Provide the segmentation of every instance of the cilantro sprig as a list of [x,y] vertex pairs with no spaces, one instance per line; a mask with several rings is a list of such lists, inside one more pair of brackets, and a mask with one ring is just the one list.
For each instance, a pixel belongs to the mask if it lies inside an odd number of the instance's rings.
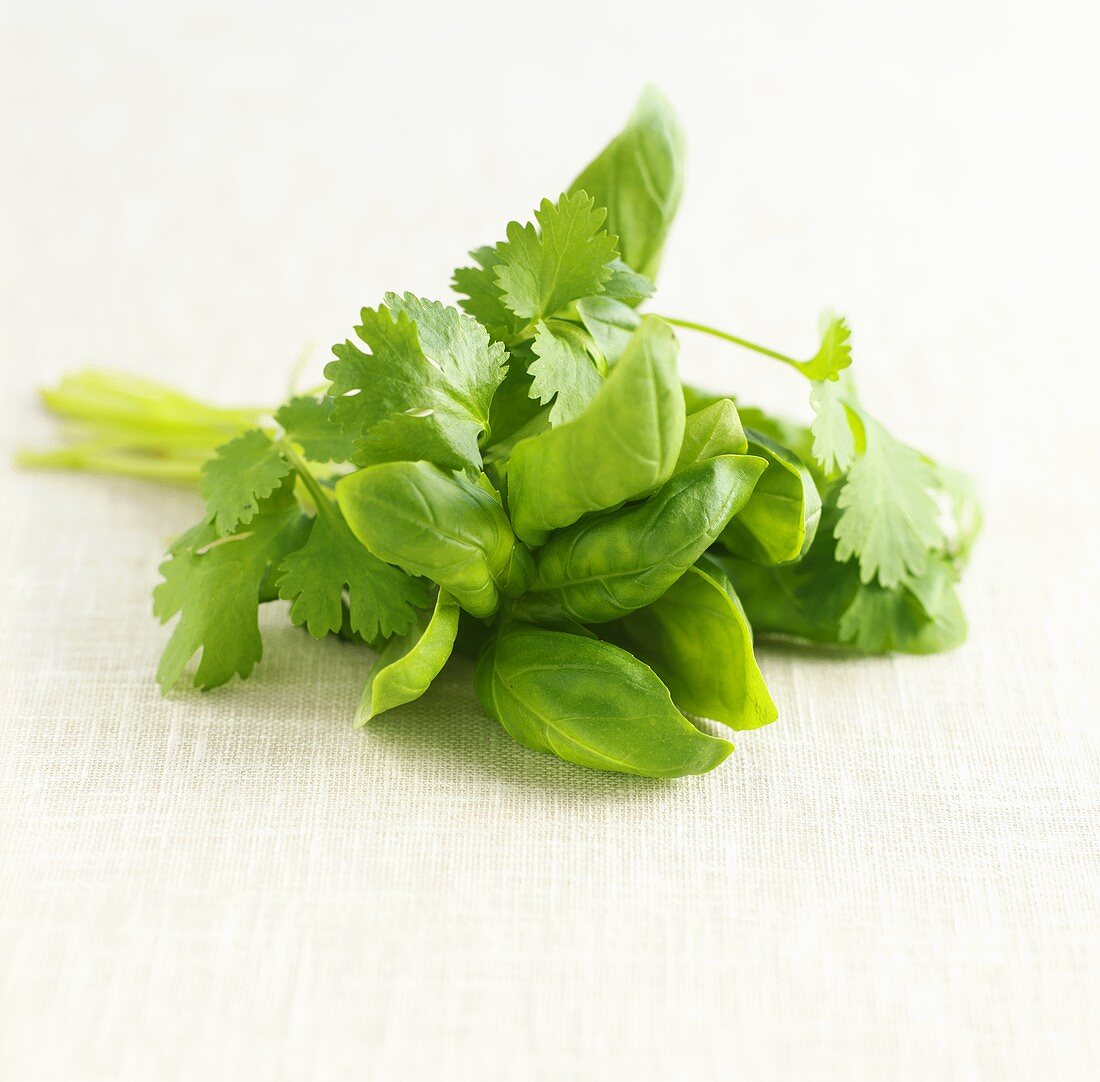
[[[650,88],[623,129],[556,199],[542,199],[527,222],[509,222],[497,244],[476,249],[453,277],[457,305],[396,292],[361,310],[353,335],[334,345],[324,386],[272,408],[224,409],[136,377],[85,370],[67,377],[43,401],[66,423],[67,445],[20,456],[23,463],[196,484],[206,505],[198,522],[170,545],[153,598],[157,618],[175,622],[156,676],[166,692],[189,677],[202,690],[250,675],[263,656],[260,606],[281,601],[291,622],[315,638],[335,637],[364,649],[364,687],[353,715],[359,725],[422,696],[456,650],[476,659],[476,692],[484,708],[521,744],[585,767],[658,777],[706,772],[728,757],[733,747],[691,720],[700,713],[735,731],[769,724],[779,713],[756,662],[756,643],[773,636],[862,653],[928,653],[957,646],[967,631],[956,589],[982,520],[970,480],[893,436],[856,393],[851,330],[844,317],[826,316],[818,350],[805,360],[688,318],[644,315],[683,186],[683,135],[670,105]],[[707,334],[789,367],[810,382],[811,425],[801,425],[681,382],[677,330]]]

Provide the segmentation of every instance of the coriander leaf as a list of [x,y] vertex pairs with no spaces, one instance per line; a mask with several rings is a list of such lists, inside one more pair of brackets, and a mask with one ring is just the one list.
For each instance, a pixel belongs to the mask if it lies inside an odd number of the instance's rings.
[[512,341],[524,326],[525,321],[519,318],[503,303],[503,291],[497,281],[496,269],[501,263],[500,245],[479,247],[470,253],[478,266],[458,268],[454,273],[452,284],[455,291],[462,295],[459,300],[460,307],[484,326],[493,340],[506,343]]
[[491,343],[485,330],[474,320],[436,302],[418,299],[411,295],[386,294],[386,303],[377,309],[363,309],[357,335],[372,351],[366,354],[350,341],[333,347],[337,358],[326,367],[326,376],[333,382],[329,392],[336,400],[332,418],[347,431],[358,436],[356,463],[398,459],[429,460],[447,468],[480,470],[479,436],[487,430],[489,409],[493,394],[505,375],[506,354],[500,343]]
[[342,601],[347,590],[349,627],[369,642],[404,633],[414,620],[416,609],[424,607],[430,600],[427,585],[374,556],[353,536],[337,507],[324,496],[326,501],[318,510],[305,543],[284,559],[277,585],[280,598],[294,602],[290,614],[293,624],[305,626],[311,635],[319,638],[340,630],[343,622]]
[[928,565],[928,551],[944,544],[935,504],[928,492],[936,482],[931,465],[918,452],[893,438],[882,426],[865,415],[862,419],[866,435],[866,450],[850,469],[837,501],[841,514],[835,530],[837,559],[843,562],[857,555],[862,582],[870,583],[876,576],[881,584],[889,588],[923,572]]
[[260,429],[253,429],[218,448],[214,456],[203,465],[200,489],[219,536],[229,533],[239,524],[246,525],[252,521],[261,500],[271,495],[290,472],[292,467],[269,436]]
[[580,327],[563,321],[538,322],[532,349],[536,359],[527,367],[532,379],[530,395],[544,404],[553,400],[549,416],[551,425],[556,426],[572,420],[582,412],[602,384],[602,378],[596,370],[587,347],[591,340]]
[[263,654],[258,622],[258,606],[268,595],[265,586],[271,572],[301,540],[300,513],[293,496],[293,481],[286,481],[270,499],[262,501],[245,530],[220,539],[212,521],[186,532],[171,548],[169,559],[160,566],[164,581],[154,590],[154,613],[163,624],[177,614],[181,617],[164,651],[156,676],[164,691],[176,684],[193,655],[201,649],[201,658],[194,679],[195,686],[207,689],[226,683],[235,674],[246,678]]
[[353,441],[344,430],[335,423],[333,416],[335,400],[327,395],[319,398],[300,396],[292,398],[275,413],[275,420],[284,430],[289,438],[301,447],[306,458],[314,462],[343,462],[349,459],[353,451]]
[[504,304],[518,316],[532,323],[552,315],[578,299],[600,292],[613,271],[606,265],[617,256],[616,240],[602,229],[607,212],[582,191],[562,196],[556,204],[544,199],[535,214],[539,229],[532,224],[508,223],[506,240],[497,249],[500,261],[495,271]]
[[644,92],[626,126],[582,172],[572,184],[570,192],[584,191],[594,198],[598,205],[607,208],[607,229],[618,238],[622,259],[636,271],[650,279],[655,277],[666,238],[679,204],[683,186],[684,137],[670,104],[658,91],[649,86]]
[[949,564],[941,559],[932,559],[923,574],[903,585],[889,589],[876,583],[862,585],[841,617],[838,626],[840,641],[868,653],[902,651],[917,654],[938,652],[952,648],[965,640],[967,628],[965,617],[954,589],[956,578]]
[[820,348],[813,358],[804,362],[795,362],[795,366],[808,378],[815,381],[834,380],[838,377],[840,372],[851,365],[851,332],[847,322],[842,316],[826,316],[823,322],[822,338]]
[[813,384],[810,395],[810,401],[816,415],[811,426],[813,437],[812,454],[827,474],[847,471],[855,459],[857,446],[853,423],[859,424],[858,419],[850,411],[845,400],[847,388],[837,381],[818,381]]

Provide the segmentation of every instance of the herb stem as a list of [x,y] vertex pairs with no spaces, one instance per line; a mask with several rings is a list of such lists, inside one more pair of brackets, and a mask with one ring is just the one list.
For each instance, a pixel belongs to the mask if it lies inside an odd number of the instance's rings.
[[290,463],[309,494],[315,505],[319,514],[328,515],[334,515],[331,498],[317,479],[307,464],[294,449],[287,439],[278,440],[278,447]]
[[743,338],[701,323],[671,317],[662,315],[658,317],[671,325],[705,334],[737,345],[760,354],[787,364],[801,370],[802,363],[786,355]]

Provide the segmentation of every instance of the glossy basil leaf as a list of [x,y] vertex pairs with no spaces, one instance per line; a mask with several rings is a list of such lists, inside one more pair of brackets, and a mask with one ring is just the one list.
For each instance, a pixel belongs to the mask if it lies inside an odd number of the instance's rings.
[[644,91],[633,114],[625,127],[573,182],[570,191],[584,191],[608,211],[606,226],[609,233],[618,237],[621,257],[634,270],[652,280],[656,274],[665,240],[679,204],[683,185],[683,134],[671,106],[657,90],[651,87]]
[[515,539],[501,505],[488,491],[460,475],[445,471],[427,462],[391,462],[368,467],[342,478],[335,486],[338,502],[350,529],[372,554],[412,574],[427,577],[452,594],[461,606],[477,616],[489,616],[499,607],[499,590],[510,577]]
[[441,589],[438,593],[433,611],[422,611],[419,620],[407,633],[390,639],[382,650],[370,672],[356,715],[356,726],[362,726],[380,713],[415,700],[424,693],[441,670],[452,652],[458,628],[460,608],[451,595]]
[[613,507],[651,492],[672,474],[684,431],[684,405],[676,370],[676,341],[668,325],[656,317],[644,317],[622,357],[582,414],[574,421],[517,443],[508,467],[508,499],[514,530],[528,544],[541,544],[549,531],[574,523],[584,514]]
[[732,454],[744,454],[748,448],[748,442],[735,404],[729,399],[721,399],[687,416],[684,436],[677,464],[677,470],[719,455]]
[[677,473],[646,502],[598,515],[555,533],[536,556],[536,572],[529,596],[536,605],[544,594],[567,614],[585,624],[612,620],[657,600],[714,541],[733,514],[746,504],[767,463],[758,457],[730,455],[713,458]]
[[767,459],[767,467],[747,504],[721,535],[721,543],[731,554],[763,564],[780,564],[801,559],[813,542],[821,512],[821,499],[809,470],[786,448],[751,428],[747,433],[750,454]]
[[718,720],[737,730],[757,728],[777,719],[777,711],[759,669],[753,651],[752,630],[742,607],[723,583],[693,566],[655,602],[607,626],[606,635],[651,667],[668,687],[676,705],[690,713]]
[[614,645],[596,639],[517,623],[506,626],[487,646],[477,666],[477,694],[483,706],[519,743],[584,767],[652,777],[676,777],[707,772],[727,758],[733,745],[702,733],[676,709],[665,686],[648,666]]

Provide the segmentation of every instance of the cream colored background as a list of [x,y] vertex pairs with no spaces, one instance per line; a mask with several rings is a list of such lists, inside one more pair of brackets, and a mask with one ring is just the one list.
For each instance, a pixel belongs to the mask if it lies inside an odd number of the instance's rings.
[[[738,754],[715,775],[668,785],[594,775],[521,750],[477,710],[468,666],[457,665],[423,701],[357,734],[349,722],[369,658],[337,643],[313,643],[272,611],[265,661],[248,684],[161,699],[151,678],[165,635],[148,614],[162,540],[195,517],[194,496],[121,481],[0,473],[0,1079],[45,1079],[1082,1079],[1100,1074],[1098,807],[1096,388],[1096,62],[1082,4],[876,5],[311,4],[292,15],[269,6],[0,3],[0,11],[0,346],[3,450],[51,438],[32,390],[87,361],[147,372],[224,401],[277,401],[303,344],[315,343],[313,372],[359,311],[390,287],[443,296],[451,266],[568,179],[623,119],[644,80],[659,82],[676,102],[691,138],[689,188],[667,258],[658,307],[808,353],[819,309],[834,304],[851,316],[864,398],[905,437],[979,474],[988,526],[965,588],[973,639],[950,656],[839,662],[792,650],[761,654],[782,720],[738,740]],[[683,369],[696,379],[803,413],[806,388],[792,375],[694,337],[683,342]]]

